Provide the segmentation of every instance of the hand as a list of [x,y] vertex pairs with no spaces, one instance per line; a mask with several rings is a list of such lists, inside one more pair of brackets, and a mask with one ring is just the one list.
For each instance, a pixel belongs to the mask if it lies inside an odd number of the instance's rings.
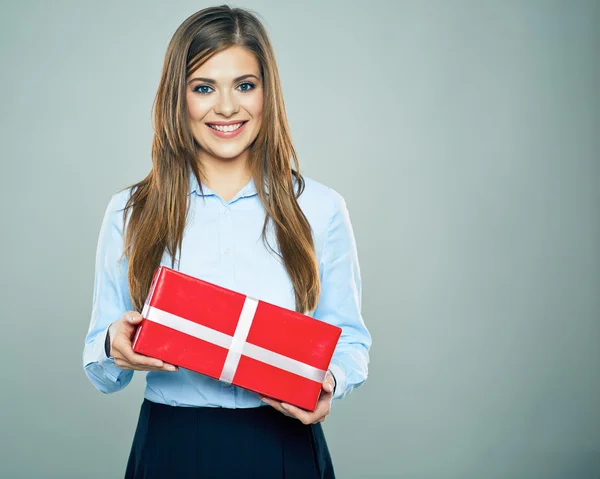
[[298,419],[305,425],[314,424],[325,421],[327,416],[330,412],[334,386],[334,377],[329,369],[322,384],[322,390],[314,412],[307,411],[292,405],[278,401],[272,398],[261,397],[261,400],[270,406],[276,409],[284,415]]
[[135,353],[132,348],[132,339],[138,325],[143,319],[142,315],[136,311],[129,311],[124,314],[122,318],[114,322],[109,326],[110,346],[110,354],[114,359],[116,364],[123,369],[127,369],[151,371],[178,371],[177,367],[154,358]]

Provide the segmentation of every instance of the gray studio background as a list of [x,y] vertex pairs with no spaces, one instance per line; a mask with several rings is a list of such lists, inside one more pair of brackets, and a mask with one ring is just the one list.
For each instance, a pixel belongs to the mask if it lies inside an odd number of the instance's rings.
[[[593,479],[600,477],[600,2],[594,1],[277,1],[256,1],[231,4],[253,9],[263,17],[275,46],[289,118],[303,173],[334,188],[346,198],[357,238],[363,281],[363,316],[373,336],[369,381],[337,404],[324,427],[339,478],[474,479],[526,478]],[[151,109],[167,44],[178,25],[190,14],[214,3],[183,1],[72,2],[3,1],[0,8],[1,200],[2,209],[0,473],[1,478],[122,478],[142,398],[145,377],[139,372],[125,390],[105,397],[85,377],[80,358],[91,310],[95,248],[103,213],[112,193],[146,175],[150,167]]]

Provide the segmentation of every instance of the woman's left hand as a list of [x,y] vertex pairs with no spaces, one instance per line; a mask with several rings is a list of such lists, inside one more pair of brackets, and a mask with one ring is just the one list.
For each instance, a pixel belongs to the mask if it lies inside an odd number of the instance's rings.
[[333,396],[334,380],[332,373],[328,370],[325,378],[322,384],[322,389],[315,411],[311,412],[297,407],[293,405],[278,401],[272,398],[264,397],[260,398],[263,402],[276,409],[284,415],[298,419],[305,425],[314,424],[320,422],[324,422],[331,409],[331,404]]

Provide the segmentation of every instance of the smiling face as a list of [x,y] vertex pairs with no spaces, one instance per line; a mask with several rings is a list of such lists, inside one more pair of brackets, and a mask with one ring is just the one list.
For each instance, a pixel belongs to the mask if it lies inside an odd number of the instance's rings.
[[249,147],[258,135],[262,123],[263,91],[259,63],[253,54],[243,47],[235,46],[215,54],[189,75],[186,92],[190,128],[194,137],[202,149],[200,153],[202,161],[246,160]]

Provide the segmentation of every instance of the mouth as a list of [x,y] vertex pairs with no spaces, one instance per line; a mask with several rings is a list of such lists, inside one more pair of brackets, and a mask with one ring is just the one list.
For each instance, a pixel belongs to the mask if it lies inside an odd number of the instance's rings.
[[217,137],[224,138],[231,138],[236,136],[243,130],[245,125],[249,121],[246,120],[230,125],[217,125],[210,123],[205,123]]
[[222,132],[230,132],[234,131],[238,129],[246,123],[248,121],[242,121],[240,122],[235,124],[229,125],[217,125],[210,123],[206,123],[209,127],[215,130]]

